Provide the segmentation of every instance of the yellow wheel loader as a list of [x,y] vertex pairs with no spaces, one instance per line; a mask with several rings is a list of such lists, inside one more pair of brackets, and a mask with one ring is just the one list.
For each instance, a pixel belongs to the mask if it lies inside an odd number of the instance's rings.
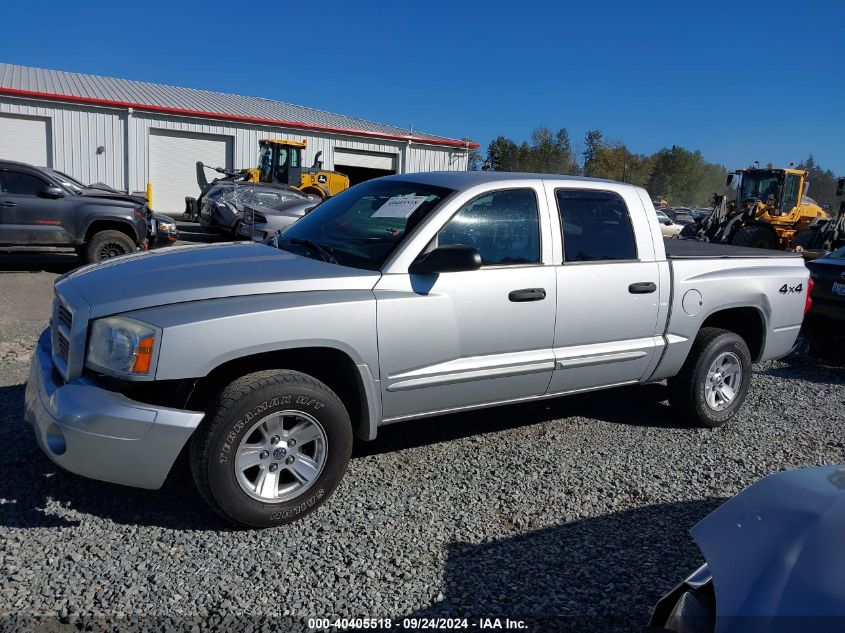
[[736,198],[730,201],[727,196],[714,195],[714,211],[700,223],[688,226],[681,232],[680,237],[752,247],[787,250],[793,247],[794,240],[812,224],[827,219],[827,214],[817,203],[807,196],[808,186],[806,171],[797,169],[761,168],[751,168],[737,171],[729,175],[726,185],[736,184]]
[[[845,199],[840,202],[838,214],[830,219],[821,219],[814,222],[804,231],[796,235],[793,244],[795,250],[800,252],[806,260],[813,260],[831,251],[845,246]],[[839,178],[837,185],[836,196],[841,197],[845,194],[845,178]]]
[[307,146],[305,141],[291,141],[278,139],[259,140],[259,153],[258,168],[246,170],[248,174],[246,180],[250,182],[258,182],[287,184],[307,194],[313,194],[325,199],[349,188],[349,177],[334,171],[323,170],[320,158],[322,152],[318,152],[311,168],[302,168],[302,150]]

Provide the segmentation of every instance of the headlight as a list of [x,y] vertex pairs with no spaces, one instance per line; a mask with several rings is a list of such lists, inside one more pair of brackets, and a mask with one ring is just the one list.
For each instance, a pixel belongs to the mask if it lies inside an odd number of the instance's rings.
[[86,361],[86,365],[92,369],[105,373],[125,377],[145,377],[149,375],[153,364],[156,341],[159,330],[152,326],[124,317],[110,317],[94,321],[92,325]]

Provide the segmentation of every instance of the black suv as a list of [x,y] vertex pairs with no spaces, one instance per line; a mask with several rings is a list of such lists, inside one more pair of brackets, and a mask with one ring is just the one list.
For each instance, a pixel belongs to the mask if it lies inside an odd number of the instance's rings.
[[85,187],[52,170],[12,161],[0,161],[0,246],[62,246],[73,247],[84,261],[91,263],[132,252],[148,246],[154,218],[143,197]]

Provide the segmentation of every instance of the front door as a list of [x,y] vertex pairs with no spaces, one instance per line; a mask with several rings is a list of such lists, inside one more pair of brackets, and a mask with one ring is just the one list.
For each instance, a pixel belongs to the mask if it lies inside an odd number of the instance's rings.
[[453,243],[475,247],[482,257],[483,266],[480,270],[433,275],[385,274],[374,289],[377,300],[379,354],[384,416],[387,420],[487,403],[509,401],[545,393],[554,367],[552,347],[556,305],[555,267],[543,262],[541,250],[541,223],[537,188],[520,188],[485,193],[466,203],[446,224],[426,249]]
[[660,296],[659,268],[652,253],[639,253],[628,208],[622,196],[616,192],[585,189],[556,189],[553,195],[558,208],[563,240],[563,261],[557,268],[557,316],[554,345],[556,368],[548,393],[559,393],[637,381],[644,375],[661,343],[656,331]]
[[75,231],[73,215],[70,211],[70,203],[64,198],[51,198],[43,197],[44,190],[53,184],[32,174],[4,168],[0,173],[0,243],[15,245],[51,245],[72,244]]

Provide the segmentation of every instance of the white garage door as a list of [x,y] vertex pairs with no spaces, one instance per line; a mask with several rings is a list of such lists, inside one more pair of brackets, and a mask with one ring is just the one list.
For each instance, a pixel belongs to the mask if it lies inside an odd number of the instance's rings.
[[0,115],[0,159],[13,160],[41,166],[50,166],[52,153],[49,143],[48,124],[48,119],[10,116]]
[[396,173],[396,154],[390,154],[353,151],[335,148],[334,153],[334,159],[335,169],[339,165],[389,171]]
[[[196,162],[200,161],[209,166],[232,168],[232,137],[178,132],[166,130],[150,130],[149,145],[150,180],[153,187],[153,207],[155,211],[174,215],[182,213],[185,207],[184,197],[189,196],[198,197],[200,193],[196,175]],[[206,169],[206,177],[211,181],[217,173]]]

